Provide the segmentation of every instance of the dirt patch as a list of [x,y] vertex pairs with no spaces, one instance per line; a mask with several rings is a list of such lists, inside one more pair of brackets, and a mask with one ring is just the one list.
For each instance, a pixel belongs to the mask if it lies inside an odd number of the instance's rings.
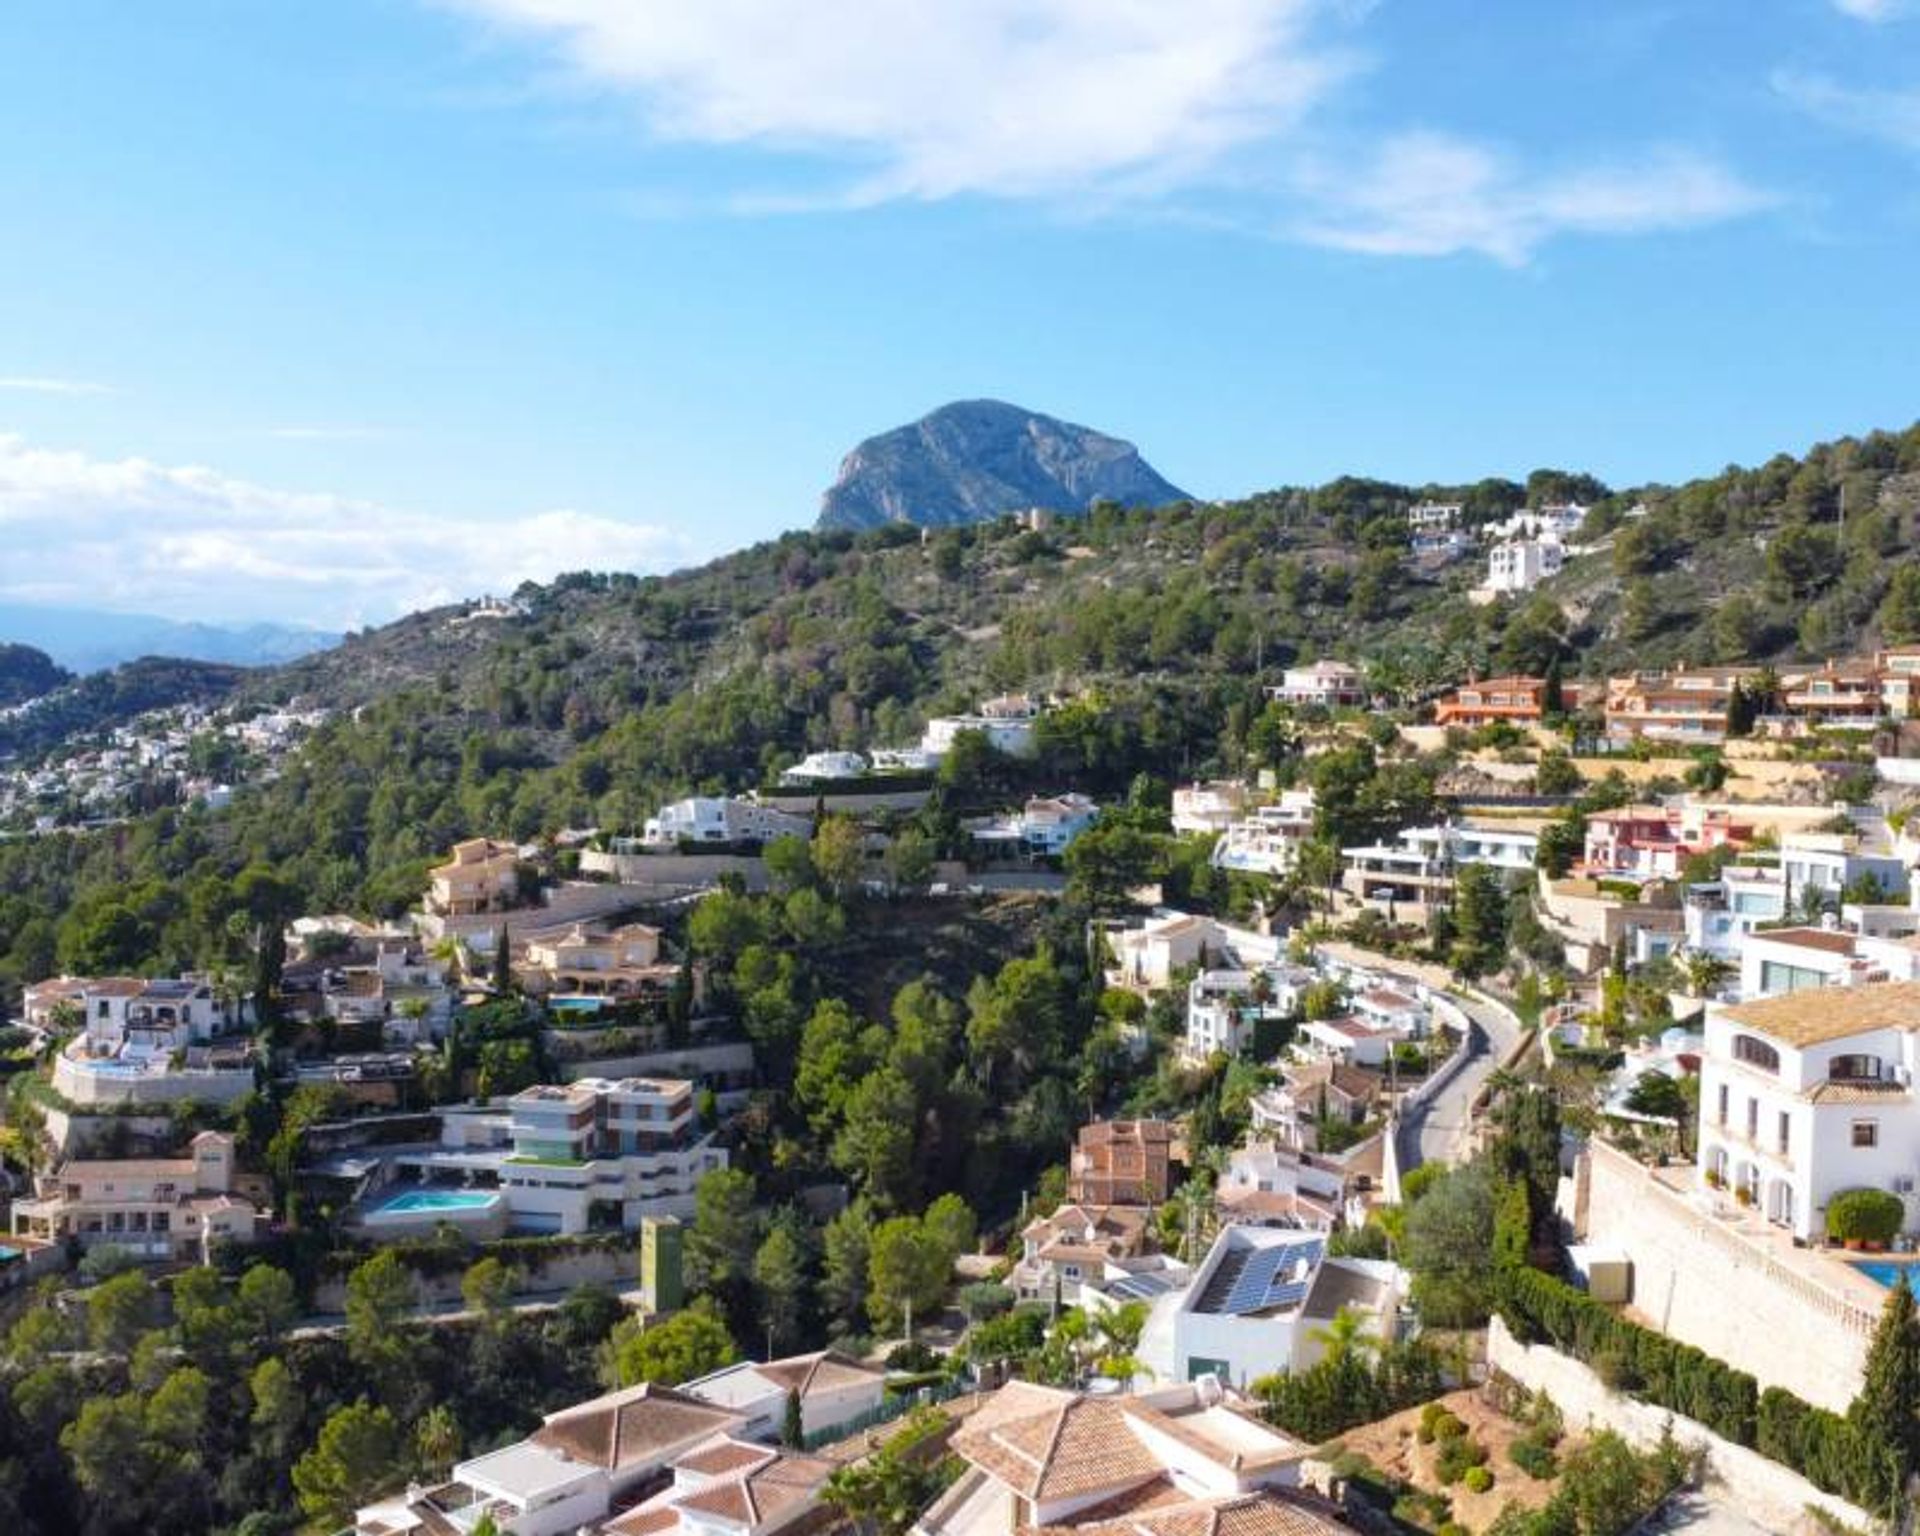
[[[1512,1462],[1509,1447],[1526,1433],[1528,1427],[1499,1412],[1475,1390],[1462,1390],[1439,1400],[1467,1426],[1468,1435],[1489,1452],[1486,1464],[1495,1481],[1484,1493],[1474,1493],[1461,1484],[1443,1485],[1434,1469],[1439,1443],[1419,1444],[1417,1432],[1423,1409],[1415,1408],[1349,1432],[1338,1441],[1346,1450],[1363,1456],[1382,1472],[1451,1501],[1454,1520],[1476,1532],[1486,1529],[1510,1502],[1531,1510],[1545,1506],[1555,1488],[1554,1480],[1536,1480]],[[1575,1442],[1570,1436],[1558,1447],[1562,1459]]]

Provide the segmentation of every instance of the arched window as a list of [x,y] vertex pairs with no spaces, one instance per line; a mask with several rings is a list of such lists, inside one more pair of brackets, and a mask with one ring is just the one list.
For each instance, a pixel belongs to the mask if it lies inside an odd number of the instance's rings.
[[1748,1035],[1737,1035],[1733,1042],[1733,1054],[1737,1060],[1770,1073],[1778,1074],[1780,1062],[1779,1055],[1776,1049],[1758,1038]]

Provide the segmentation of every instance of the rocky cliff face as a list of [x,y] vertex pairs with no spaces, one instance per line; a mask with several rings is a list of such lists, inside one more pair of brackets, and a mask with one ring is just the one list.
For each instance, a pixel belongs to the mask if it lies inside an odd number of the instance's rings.
[[834,484],[823,494],[819,528],[862,530],[893,522],[939,527],[976,522],[1035,507],[1076,514],[1102,498],[1128,505],[1159,505],[1190,498],[1149,466],[1131,443],[1002,402],[970,401],[946,405],[918,421],[864,441],[844,458]]

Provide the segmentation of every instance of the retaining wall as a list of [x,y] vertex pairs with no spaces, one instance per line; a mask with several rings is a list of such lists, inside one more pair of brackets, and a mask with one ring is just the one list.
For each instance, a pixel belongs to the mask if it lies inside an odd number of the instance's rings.
[[1546,1345],[1525,1345],[1516,1340],[1497,1316],[1488,1324],[1487,1363],[1533,1390],[1543,1391],[1558,1406],[1570,1431],[1587,1426],[1610,1428],[1643,1449],[1657,1444],[1669,1427],[1678,1441],[1703,1452],[1708,1482],[1721,1484],[1746,1517],[1762,1528],[1784,1534],[1825,1530],[1808,1512],[1811,1505],[1854,1529],[1874,1529],[1874,1522],[1856,1507],[1820,1490],[1785,1466],[1718,1436],[1697,1422],[1611,1391],[1591,1369]]
[[1780,1385],[1818,1406],[1843,1413],[1857,1392],[1877,1313],[1775,1258],[1652,1177],[1652,1172],[1604,1143],[1590,1142],[1582,1170],[1586,1189],[1576,1200],[1577,1223],[1587,1242],[1627,1253],[1633,1264],[1631,1310],[1647,1324],[1753,1375],[1763,1387]]

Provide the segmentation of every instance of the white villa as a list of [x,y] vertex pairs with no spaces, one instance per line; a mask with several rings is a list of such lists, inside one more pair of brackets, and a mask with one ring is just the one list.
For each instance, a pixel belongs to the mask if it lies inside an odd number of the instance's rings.
[[1245,969],[1274,964],[1280,959],[1280,942],[1271,937],[1223,923],[1211,917],[1163,910],[1136,926],[1105,928],[1102,933],[1113,959],[1106,972],[1108,984],[1146,993],[1171,986],[1174,975],[1184,968],[1219,963]]
[[1239,1224],[1225,1225],[1184,1291],[1156,1300],[1140,1346],[1141,1361],[1159,1379],[1192,1381],[1207,1374],[1242,1391],[1261,1375],[1310,1367],[1321,1354],[1315,1335],[1343,1305],[1351,1307],[1365,1318],[1367,1333],[1382,1343],[1396,1337],[1402,1279],[1396,1265],[1327,1257],[1325,1232]]
[[1825,1206],[1839,1191],[1867,1186],[1897,1194],[1906,1205],[1908,1231],[1920,1223],[1915,1191],[1920,1174],[1920,1113],[1916,1113],[1912,1083],[1920,1058],[1920,982],[1896,982],[1839,989],[1804,990],[1708,1010],[1699,1117],[1697,1161],[1703,1184],[1724,1188],[1803,1241],[1822,1237]]
[[798,763],[781,773],[782,785],[800,786],[859,778],[868,771],[868,761],[861,753],[848,751],[828,751],[809,754]]
[[1363,675],[1359,669],[1347,663],[1323,658],[1308,666],[1284,669],[1282,683],[1267,689],[1268,696],[1280,703],[1331,708],[1362,706],[1368,699]]
[[983,735],[994,749],[1009,756],[1030,757],[1037,751],[1036,724],[1044,709],[1042,703],[1024,694],[985,700],[973,714],[929,718],[926,724],[919,749],[923,758],[936,763],[951,749],[956,738],[965,731]]
[[743,1361],[684,1384],[680,1390],[741,1416],[740,1434],[772,1440],[782,1432],[789,1394],[799,1397],[802,1435],[814,1436],[847,1426],[879,1409],[886,1390],[886,1372],[836,1351],[827,1350],[765,1363]]
[[763,844],[782,836],[811,837],[812,818],[783,810],[750,797],[718,797],[694,796],[664,805],[646,823],[642,840],[649,845],[670,848],[680,843]]
[[1526,593],[1564,568],[1566,551],[1559,537],[1547,534],[1538,537],[1516,537],[1497,542],[1489,549],[1487,578],[1482,591],[1493,594]]
[[1395,843],[1342,848],[1342,888],[1348,897],[1417,922],[1429,906],[1450,900],[1457,868],[1473,863],[1516,877],[1532,874],[1539,837],[1533,828],[1488,821],[1464,821],[1404,829]]
[[204,978],[189,976],[174,980],[57,978],[26,990],[24,1014],[28,1022],[47,1029],[63,1016],[78,1017],[82,1028],[54,1057],[54,1087],[75,1105],[164,1104],[188,1100],[219,1104],[231,1103],[253,1090],[254,1078],[239,1002],[224,1000]]
[[1171,823],[1175,833],[1218,834],[1245,814],[1254,792],[1242,780],[1214,780],[1173,789],[1171,800]]
[[1316,800],[1311,788],[1283,791],[1277,803],[1255,808],[1249,815],[1226,824],[1209,859],[1215,867],[1284,878],[1297,864],[1299,848],[1313,833]]
[[1316,978],[1314,971],[1278,962],[1255,969],[1212,969],[1200,971],[1188,985],[1187,1027],[1182,1051],[1190,1061],[1204,1061],[1217,1052],[1239,1056],[1252,1045],[1256,1026],[1263,1021],[1290,1018],[1300,1011],[1302,993]]
[[1030,858],[1057,857],[1098,819],[1099,807],[1088,797],[1075,791],[1056,795],[1031,797],[1018,812],[1010,816],[994,818],[968,827],[971,840],[988,852]]

